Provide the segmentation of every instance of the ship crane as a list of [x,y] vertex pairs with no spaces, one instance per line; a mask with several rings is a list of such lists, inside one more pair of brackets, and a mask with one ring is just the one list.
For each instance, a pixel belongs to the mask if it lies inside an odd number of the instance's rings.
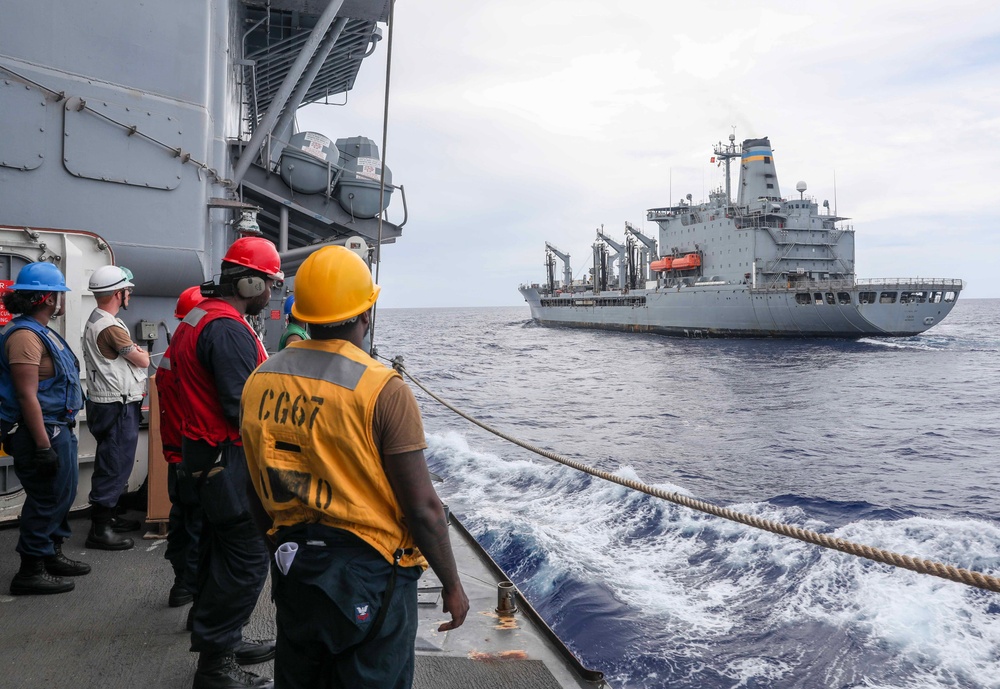
[[650,280],[649,267],[649,260],[651,256],[653,257],[657,256],[657,241],[644,235],[630,223],[626,221],[625,226],[626,234],[634,237],[642,243],[644,247],[640,249],[640,272],[644,280]]
[[608,286],[609,263],[608,256],[607,245],[603,242],[599,240],[592,245],[593,253],[593,268],[592,272],[593,282],[593,293],[597,295],[606,290]]
[[603,241],[612,247],[616,252],[616,258],[618,265],[618,277],[619,289],[625,290],[627,283],[627,247],[614,241],[605,235],[602,229],[597,229],[597,235],[598,239]]
[[[547,257],[546,264],[552,266],[554,263],[553,255],[561,259],[564,265],[563,278],[563,288],[568,290],[572,288],[573,275],[570,263],[570,254],[562,252],[548,242],[545,242]],[[550,283],[554,283],[554,277],[552,274],[554,271],[550,269]],[[550,284],[550,290],[554,290],[554,284]],[[552,259],[551,264],[549,259]]]

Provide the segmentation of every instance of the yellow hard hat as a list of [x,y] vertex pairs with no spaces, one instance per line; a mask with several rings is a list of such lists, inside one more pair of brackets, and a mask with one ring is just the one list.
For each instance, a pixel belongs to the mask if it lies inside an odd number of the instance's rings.
[[373,282],[370,269],[363,259],[353,252],[341,246],[329,246],[320,249],[308,256],[297,271],[295,281],[295,299],[291,309],[292,316],[303,322],[317,324],[336,323],[348,320],[368,310],[377,300],[381,288]]

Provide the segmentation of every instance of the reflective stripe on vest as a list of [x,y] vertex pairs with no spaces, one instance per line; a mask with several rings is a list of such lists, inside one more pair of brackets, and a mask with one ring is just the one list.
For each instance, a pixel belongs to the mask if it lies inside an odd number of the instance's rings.
[[342,355],[323,351],[314,351],[306,349],[294,348],[283,352],[281,357],[274,356],[260,366],[259,372],[295,375],[329,382],[352,391],[356,388],[362,376],[368,368],[365,364],[354,361]]
[[[308,340],[275,354],[248,378],[242,397],[242,436],[252,482],[275,528],[303,523],[321,523],[352,532],[378,550],[389,563],[397,549],[415,547],[382,464],[372,431],[376,400],[388,381],[399,374],[379,363],[353,345],[343,340]],[[419,551],[403,556],[401,566],[427,565]]]

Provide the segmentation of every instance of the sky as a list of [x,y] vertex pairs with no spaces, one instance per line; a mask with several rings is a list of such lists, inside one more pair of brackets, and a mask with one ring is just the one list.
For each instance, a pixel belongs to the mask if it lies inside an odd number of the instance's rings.
[[[713,146],[735,132],[736,141],[769,136],[783,197],[797,197],[796,182],[806,181],[810,197],[828,201],[856,232],[857,277],[931,277],[964,279],[966,298],[999,298],[1000,188],[992,167],[1000,161],[1000,4],[984,0],[759,2],[706,0],[700,2],[556,0],[482,3],[465,0],[399,0],[395,11],[385,159],[395,182],[405,187],[409,218],[397,243],[384,246],[379,271],[382,307],[508,306],[522,304],[518,284],[543,281],[545,241],[570,254],[575,278],[585,274],[598,227],[621,243],[626,221],[655,238],[658,226],[645,220],[645,209],[669,205],[690,193],[696,203],[724,184],[722,170],[710,162]],[[299,111],[299,130],[320,132],[333,139],[361,135],[381,143],[388,39],[363,65],[345,106],[313,104]],[[399,198],[389,207],[390,222],[403,219]]]

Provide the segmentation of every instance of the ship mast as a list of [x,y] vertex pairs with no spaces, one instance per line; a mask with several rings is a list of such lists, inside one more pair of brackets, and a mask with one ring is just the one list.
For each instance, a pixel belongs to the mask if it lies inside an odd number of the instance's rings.
[[732,205],[730,170],[731,159],[740,157],[743,154],[738,149],[735,143],[735,134],[731,133],[729,137],[729,144],[724,146],[720,141],[714,148],[715,157],[723,160],[725,164],[725,186],[727,205]]

